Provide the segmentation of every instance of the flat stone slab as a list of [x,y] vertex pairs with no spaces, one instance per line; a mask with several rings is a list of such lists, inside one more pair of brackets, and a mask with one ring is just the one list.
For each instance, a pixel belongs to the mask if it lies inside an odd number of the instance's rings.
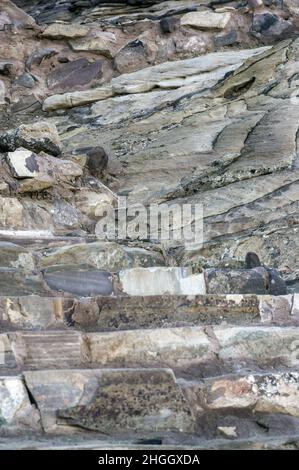
[[156,295],[194,295],[205,294],[206,289],[204,275],[202,274],[192,274],[190,269],[186,268],[168,267],[154,267],[152,268],[137,268],[128,270],[124,270],[119,273],[119,280],[122,286],[122,291],[129,295],[137,295],[141,296]]
[[49,331],[33,332],[22,331],[24,332],[11,333],[8,335],[11,342],[11,346],[15,356],[18,367],[31,369],[46,368],[78,367],[83,365],[87,359],[84,349],[84,345],[82,336],[79,332],[71,331],[58,331],[53,330]]
[[101,370],[60,370],[25,372],[25,380],[41,412],[43,427],[49,432],[74,432],[83,428],[110,434],[116,431],[124,433],[128,431],[141,432],[165,432],[171,430],[182,432],[192,432],[194,428],[194,421],[189,407],[183,395],[175,381],[172,371],[168,369],[145,369]]
[[83,296],[106,295],[111,295],[113,291],[112,277],[110,273],[103,271],[65,271],[61,270],[56,272],[44,272],[44,278],[50,289],[57,291],[61,291],[76,295]]

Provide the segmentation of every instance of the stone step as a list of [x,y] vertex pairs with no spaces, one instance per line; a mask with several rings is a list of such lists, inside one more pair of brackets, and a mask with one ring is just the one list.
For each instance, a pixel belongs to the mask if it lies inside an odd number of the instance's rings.
[[[24,371],[22,375],[0,376],[0,409],[1,427],[0,449],[6,436],[15,436],[22,442],[35,441],[39,446],[40,432],[44,432],[42,445],[70,445],[66,435],[71,435],[74,440],[72,445],[104,445],[137,447],[160,446],[181,446],[202,447],[252,445],[257,442],[289,441],[290,436],[299,436],[299,421],[298,390],[299,374],[298,370],[264,372],[257,374],[237,374],[192,381],[177,379],[171,370],[166,368],[125,369],[73,369]],[[45,442],[47,434],[51,436],[49,443]],[[57,442],[57,435],[65,436]]]
[[[109,296],[124,295],[135,296],[180,295],[229,294],[287,295],[286,285],[275,270],[262,267],[251,269],[232,270],[228,269],[206,269],[199,273],[193,273],[191,267],[177,267],[155,266],[141,267],[124,269],[117,272],[110,272],[105,270],[90,268],[86,259],[87,265],[78,267],[73,265],[51,266],[43,270],[35,269],[33,259],[25,257],[26,263],[29,263],[30,270],[20,269],[19,262],[25,254],[12,251],[16,267],[0,267],[0,286],[2,295],[11,296],[54,293],[60,292],[81,297],[89,297],[98,295]],[[145,256],[143,252],[141,258]]]
[[100,331],[154,328],[161,327],[191,326],[223,323],[245,325],[254,324],[299,325],[299,294],[280,296],[240,295],[222,295],[206,294],[208,295],[184,296],[170,295],[144,297],[140,296],[130,296],[106,297],[100,296],[89,298],[63,297],[59,296],[49,297],[35,295],[12,297],[14,296],[0,297],[0,324],[3,329],[22,328],[26,329],[61,328],[75,327],[83,330]]
[[[257,437],[245,439],[214,439],[204,440],[197,439],[196,443],[182,445],[179,440],[171,444],[160,444],[160,439],[149,439],[123,440],[111,437],[110,439],[99,436],[73,436],[69,437],[65,435],[51,436],[45,436],[42,434],[33,434],[30,436],[14,436],[0,438],[0,450],[147,450],[219,450],[298,450],[299,446],[299,433],[289,433],[285,435],[272,437]],[[154,444],[155,440],[158,444]]]
[[299,363],[299,331],[297,327],[289,326],[260,326],[218,325],[214,326],[192,326],[101,332],[86,332],[58,330],[22,331],[2,333],[0,338],[2,370],[9,370],[16,368],[24,369],[86,367],[169,367],[174,369],[179,376],[196,378],[211,375],[235,372],[245,369],[257,370],[273,367],[297,367]]

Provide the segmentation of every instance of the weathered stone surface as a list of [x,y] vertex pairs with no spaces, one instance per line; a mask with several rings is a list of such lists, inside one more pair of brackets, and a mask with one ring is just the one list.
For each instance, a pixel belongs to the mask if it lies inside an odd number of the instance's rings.
[[48,75],[47,79],[47,83],[50,90],[54,90],[59,92],[70,91],[91,83],[94,79],[102,77],[103,62],[101,60],[90,62],[84,58],[68,62],[57,68]]
[[80,166],[70,161],[56,158],[45,154],[36,155],[34,153],[23,148],[20,148],[13,152],[8,152],[7,160],[12,172],[13,176],[21,180],[19,183],[19,188],[20,192],[30,192],[39,191],[50,187],[62,181],[67,181],[82,175],[82,170]]
[[[95,370],[74,370],[25,372],[25,379],[38,405],[41,412],[43,427],[48,431],[68,431],[75,432],[77,426],[110,434],[116,431],[123,433],[130,431],[135,432],[165,431],[170,430],[189,432],[194,429],[194,422],[188,405],[176,383],[172,372],[167,369],[125,370]],[[117,402],[117,412],[115,407]]]
[[0,433],[18,433],[21,431],[41,431],[39,412],[33,404],[31,404],[27,391],[21,377],[2,377],[0,379],[0,420],[1,422]]
[[122,291],[127,294],[144,296],[151,295],[193,295],[204,294],[206,290],[204,275],[202,274],[192,274],[189,269],[179,268],[156,267],[154,268],[138,268],[121,271],[119,274],[119,280],[122,286]]
[[100,32],[93,37],[75,40],[71,40],[70,43],[71,46],[74,51],[85,52],[90,52],[88,51],[96,52],[109,58],[111,58],[116,54],[117,46],[114,34],[110,33]]
[[23,295],[40,294],[45,293],[45,291],[40,275],[29,273],[28,272],[13,268],[0,268],[0,289],[1,295],[13,296],[18,295]]
[[239,378],[237,377],[225,377],[208,382],[203,392],[205,405],[210,409],[216,409],[233,408],[237,409],[244,408],[253,408],[256,412],[275,413],[282,413],[297,417],[299,413],[298,406],[298,383],[299,377],[296,371],[276,374],[251,375]]
[[292,304],[294,300],[293,296],[289,295],[284,296],[279,296],[275,297],[267,296],[263,296],[260,301],[260,310],[261,318],[262,322],[266,323],[270,323],[285,324],[292,322],[291,312],[292,308]]
[[181,21],[181,25],[191,26],[196,28],[203,29],[224,29],[230,21],[231,17],[231,13],[215,13],[210,10],[188,13],[182,16]]
[[7,160],[13,172],[13,176],[17,178],[21,178],[32,177],[32,178],[38,175],[39,168],[38,164],[36,160],[36,156],[29,150],[23,149],[21,148],[12,152],[8,152]]
[[298,365],[298,346],[299,342],[298,331],[296,327],[249,327],[243,328],[235,327],[227,328],[215,327],[214,332],[219,344],[219,358],[230,363],[237,361],[238,367],[247,363],[255,364],[263,367],[268,366],[286,365],[291,367]]
[[68,301],[59,297],[53,298],[41,297],[37,295],[29,295],[31,296],[4,298],[0,299],[0,312],[1,323],[26,328],[45,328],[62,326],[69,310],[73,304],[73,300]]
[[113,94],[110,85],[96,89],[87,90],[78,92],[68,93],[60,95],[54,95],[47,98],[46,99],[43,104],[43,110],[46,111],[54,110],[64,108],[69,108],[77,106],[80,106],[91,103],[98,100],[109,98]]
[[164,260],[160,253],[140,248],[129,247],[120,245],[114,242],[95,242],[91,243],[71,245],[60,248],[47,250],[43,251],[39,267],[44,268],[56,265],[88,265],[94,268],[113,272],[117,272],[123,268],[132,268],[138,266],[160,266],[164,264]]
[[49,122],[44,121],[26,125],[24,124],[15,130],[10,131],[0,136],[0,149],[4,151],[13,151],[20,147],[24,147],[27,149],[38,152],[44,151],[57,156],[61,153],[61,146],[57,130],[55,125]]
[[53,23],[45,28],[42,34],[42,36],[55,39],[65,38],[67,39],[80,38],[85,36],[88,34],[89,30],[88,26],[83,25],[79,24],[73,24]]
[[57,331],[54,330],[45,332],[33,332],[11,333],[10,338],[13,350],[15,354],[18,365],[25,369],[54,368],[75,367],[82,366],[86,361],[86,357],[82,343],[82,338],[79,333],[72,331]]
[[260,267],[249,270],[225,270],[209,269],[205,271],[205,275],[207,284],[207,291],[211,294],[226,294],[230,293],[235,294],[263,294],[282,295],[286,294],[286,287],[284,282],[279,276],[277,272]]
[[203,329],[199,327],[183,327],[179,328],[170,328],[100,333],[91,333],[87,335],[86,340],[89,346],[91,362],[106,367],[146,367],[154,365],[177,368],[206,363],[213,360],[214,354],[210,342]]
[[0,228],[15,228],[17,229],[22,227],[23,217],[23,205],[19,202],[17,198],[11,197],[0,197]]
[[5,242],[0,242],[0,268],[19,268],[30,271],[34,270],[34,266],[35,267],[33,254],[27,249],[23,247],[13,243],[3,241]]

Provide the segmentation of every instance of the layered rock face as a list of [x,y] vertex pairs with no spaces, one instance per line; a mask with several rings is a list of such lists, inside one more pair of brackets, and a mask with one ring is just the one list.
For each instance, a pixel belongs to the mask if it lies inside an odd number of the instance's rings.
[[[0,429],[0,448],[143,448],[155,446],[162,448],[297,448],[299,440],[298,369],[299,320],[298,149],[299,107],[299,10],[296,0],[217,1],[203,0],[154,1],[2,0],[0,10]],[[162,225],[156,222],[141,233],[132,222],[137,210],[185,207],[200,207],[187,221],[172,215],[170,238],[162,238]],[[106,213],[114,214],[119,235],[122,215],[120,203],[126,198],[130,235],[116,237],[109,230],[103,235],[98,226]],[[202,240],[190,245],[175,234],[185,226],[202,228]]]

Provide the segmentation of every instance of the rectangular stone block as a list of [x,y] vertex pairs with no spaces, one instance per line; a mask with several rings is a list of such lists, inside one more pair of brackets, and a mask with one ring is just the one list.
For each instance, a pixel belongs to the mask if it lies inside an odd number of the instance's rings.
[[149,296],[150,295],[193,295],[206,294],[204,275],[202,273],[198,274],[192,274],[189,268],[171,267],[153,267],[151,268],[137,268],[120,271],[119,276],[119,280],[122,286],[123,292],[129,295]]
[[165,366],[175,368],[183,367],[198,364],[206,363],[214,359],[213,349],[207,336],[201,327],[179,327],[177,328],[169,328],[98,333],[89,333],[85,337],[90,353],[90,358],[91,362],[102,366],[121,367]]
[[18,364],[23,368],[54,368],[77,367],[86,362],[86,355],[84,351],[84,345],[82,342],[82,338],[80,333],[72,331],[66,331],[53,330],[36,332],[25,331],[18,333],[12,333],[9,335]]
[[194,429],[194,421],[189,406],[176,382],[172,371],[168,369],[144,369],[102,370],[94,369],[90,370],[30,371],[25,373],[26,382],[41,412],[43,427],[48,432],[73,432],[85,429],[110,434],[115,432],[124,433],[128,436],[128,432],[136,433],[143,432],[163,432],[170,431],[189,432]]

